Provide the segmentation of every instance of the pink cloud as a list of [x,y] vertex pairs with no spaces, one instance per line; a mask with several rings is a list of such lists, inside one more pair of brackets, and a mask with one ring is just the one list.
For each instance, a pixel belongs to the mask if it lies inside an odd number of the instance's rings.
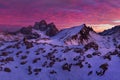
[[79,25],[83,23],[85,23],[89,25],[109,24],[113,25],[120,24],[118,23],[114,23],[115,20],[120,20],[120,15],[119,17],[120,12],[120,8],[119,3],[120,5],[120,0],[115,0],[117,1],[112,0],[108,1],[109,0],[16,0],[0,0],[0,24],[21,25],[25,25],[25,26],[29,25],[33,25],[35,21],[39,21],[42,19],[44,19],[48,21],[49,22],[55,22],[56,24],[60,29],[64,27],[70,27],[74,25]]

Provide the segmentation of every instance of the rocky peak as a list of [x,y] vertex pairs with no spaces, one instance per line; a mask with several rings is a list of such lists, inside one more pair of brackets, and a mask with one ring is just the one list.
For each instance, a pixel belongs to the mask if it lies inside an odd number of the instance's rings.
[[37,30],[44,31],[46,35],[51,37],[52,36],[56,35],[58,33],[58,29],[56,27],[54,23],[47,24],[45,20],[41,20],[40,22],[36,22],[34,26],[32,27]]
[[81,25],[82,29],[76,34],[70,37],[73,39],[78,41],[78,43],[83,43],[84,41],[88,41],[90,35],[89,32],[94,30],[90,27],[87,27],[86,24]]
[[92,31],[93,31],[93,29],[89,27],[87,27],[84,23],[83,25],[77,26],[70,28],[62,30],[57,34],[55,38],[59,38],[60,41],[62,41],[67,44],[81,44],[85,42],[86,41],[88,41],[90,35],[89,32]]
[[34,26],[33,27],[34,29],[42,31],[45,31],[47,27],[47,24],[45,20],[41,20],[40,22],[35,22]]
[[47,25],[47,28],[46,35],[51,36],[52,36],[56,35],[59,31],[56,27],[54,23],[51,23]]
[[40,23],[42,25],[47,25],[47,22],[45,20],[41,20]]

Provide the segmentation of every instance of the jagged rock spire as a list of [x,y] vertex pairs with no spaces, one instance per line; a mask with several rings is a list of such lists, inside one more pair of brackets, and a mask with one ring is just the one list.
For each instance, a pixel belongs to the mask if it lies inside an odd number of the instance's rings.
[[46,32],[46,35],[51,36],[52,36],[56,35],[59,31],[56,27],[54,23],[51,23],[47,25],[48,28]]
[[44,31],[46,30],[47,26],[47,24],[45,20],[41,20],[40,22],[36,22],[33,28],[37,30]]
[[56,27],[54,23],[46,24],[48,23],[44,20],[39,21],[41,22],[36,22],[34,26],[33,27],[34,29],[42,31],[43,31],[47,32],[45,33],[46,35],[51,37],[52,36],[56,35],[58,33],[58,29]]

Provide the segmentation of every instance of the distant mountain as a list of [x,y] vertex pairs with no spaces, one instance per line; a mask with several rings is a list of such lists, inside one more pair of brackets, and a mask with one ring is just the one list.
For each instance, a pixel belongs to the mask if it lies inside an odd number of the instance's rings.
[[40,22],[36,22],[34,26],[32,27],[37,30],[44,31],[46,35],[51,37],[52,36],[56,35],[58,33],[58,29],[56,27],[54,23],[47,24],[45,20],[41,20]]
[[101,35],[105,36],[106,35],[110,35],[118,33],[120,33],[120,25],[116,26],[110,29],[104,31],[100,33]]
[[9,34],[13,35],[22,34],[25,38],[30,39],[44,38],[49,37],[55,36],[59,31],[56,27],[54,23],[52,23],[46,24],[48,23],[44,20],[39,21],[41,22],[36,22],[34,25],[34,26],[23,27],[17,31],[15,32],[9,32]]
[[46,20],[41,20],[43,21],[37,22],[32,26],[24,27],[19,30],[15,32],[10,33],[6,33],[4,32],[0,33],[0,79],[3,80],[56,80],[109,80],[119,80],[120,78],[120,69],[119,71],[120,63],[119,65],[120,59],[120,38],[119,27],[116,27],[109,30],[105,32],[101,33],[103,35],[101,35],[97,33],[91,28],[84,24],[80,25],[81,26],[76,26],[59,31],[54,24],[54,23],[47,24]]

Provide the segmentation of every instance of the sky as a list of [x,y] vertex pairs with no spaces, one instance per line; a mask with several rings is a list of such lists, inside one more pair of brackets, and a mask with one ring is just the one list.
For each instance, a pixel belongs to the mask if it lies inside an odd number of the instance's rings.
[[12,30],[19,28],[21,26],[35,25],[34,24],[34,22],[39,22],[39,21],[44,19],[45,20],[49,23],[50,22],[54,22],[59,29],[61,29],[79,25],[84,24],[86,24],[93,27],[95,31],[99,32],[112,27],[120,24],[120,0],[0,0],[0,29],[9,30],[11,29]]

